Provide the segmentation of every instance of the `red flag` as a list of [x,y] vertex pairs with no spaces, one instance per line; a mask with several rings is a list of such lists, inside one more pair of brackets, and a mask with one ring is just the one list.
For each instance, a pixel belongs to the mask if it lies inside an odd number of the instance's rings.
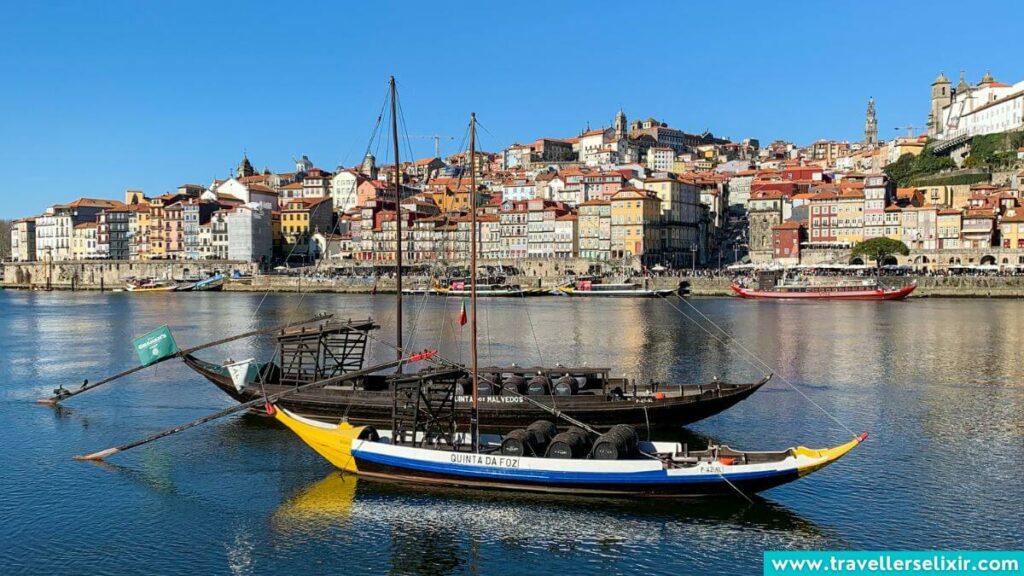
[[467,323],[467,314],[465,302],[463,298],[461,308],[459,316],[459,323],[461,327]]

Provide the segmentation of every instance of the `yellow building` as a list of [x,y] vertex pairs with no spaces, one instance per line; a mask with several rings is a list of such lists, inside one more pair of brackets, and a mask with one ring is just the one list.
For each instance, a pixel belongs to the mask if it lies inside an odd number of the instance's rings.
[[331,198],[293,198],[287,200],[284,208],[281,212],[281,234],[286,244],[305,244],[312,233],[319,232],[326,234],[332,232],[333,220]]
[[894,204],[885,208],[884,217],[884,236],[895,240],[902,241],[902,209],[898,206]]
[[150,200],[149,220],[150,224],[149,228],[150,232],[149,239],[148,259],[164,259],[167,253],[166,238],[166,233],[164,219],[164,209],[169,195],[165,195]]
[[861,242],[864,238],[864,195],[862,191],[849,189],[842,192],[838,197],[836,201],[837,210],[835,234],[835,242],[844,243],[851,246]]
[[960,185],[928,185],[915,187],[921,192],[924,203],[947,208],[963,208],[968,204],[971,196],[971,186],[966,184]]
[[660,206],[661,202],[657,195],[651,192],[630,187],[623,187],[611,197],[611,258],[626,258],[639,255],[646,262],[656,261],[660,254],[659,227],[661,212]]
[[128,223],[129,243],[129,260],[147,260],[151,257],[149,240],[150,236],[150,205],[147,203],[129,205],[129,219]]
[[73,226],[73,230],[71,250],[71,260],[84,260],[98,257],[97,234],[98,227],[96,222],[87,222]]
[[960,241],[962,224],[962,210],[953,208],[938,209],[936,217],[937,243],[936,249],[957,249],[961,247]]
[[1000,225],[1001,239],[1003,248],[1024,248],[1024,209],[1017,208],[1009,211],[1006,215],[1001,218]]

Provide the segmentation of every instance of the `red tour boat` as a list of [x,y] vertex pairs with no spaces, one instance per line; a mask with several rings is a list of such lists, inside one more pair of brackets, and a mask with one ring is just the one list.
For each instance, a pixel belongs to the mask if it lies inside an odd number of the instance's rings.
[[778,271],[760,273],[755,287],[746,287],[734,282],[731,287],[740,297],[752,299],[831,299],[854,300],[899,300],[907,297],[917,287],[914,282],[904,286],[894,287],[883,286],[874,278],[867,278],[854,281],[840,281],[833,283],[815,283],[805,280],[789,281]]

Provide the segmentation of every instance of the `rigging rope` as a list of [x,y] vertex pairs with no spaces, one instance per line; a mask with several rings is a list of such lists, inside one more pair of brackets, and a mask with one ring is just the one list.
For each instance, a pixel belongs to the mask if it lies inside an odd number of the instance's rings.
[[811,398],[777,370],[747,348],[737,339],[731,335],[698,309],[686,299],[679,295],[679,299],[686,304],[712,326],[724,335],[729,340],[723,341],[708,330],[702,325],[685,314],[682,309],[676,306],[665,296],[661,295],[663,300],[676,310],[696,324],[718,341],[729,347],[730,342],[737,348],[745,353],[746,357],[740,355],[743,359],[756,368],[765,369],[778,376],[781,381],[785,383],[812,405],[824,414],[844,430],[855,438],[859,435],[846,425],[835,416]]

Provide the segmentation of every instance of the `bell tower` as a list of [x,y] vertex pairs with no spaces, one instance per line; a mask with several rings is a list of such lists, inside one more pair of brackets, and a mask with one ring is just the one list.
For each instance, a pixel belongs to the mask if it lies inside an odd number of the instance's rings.
[[237,170],[237,177],[240,178],[245,177],[252,176],[256,174],[255,170],[247,157],[247,154],[244,154],[242,159],[239,164]]
[[627,133],[627,118],[625,113],[620,107],[620,109],[615,118],[614,128],[616,137],[620,139],[626,137]]
[[928,135],[933,137],[943,132],[945,122],[943,109],[952,102],[951,81],[941,72],[931,85],[931,105],[929,118]]
[[865,123],[865,144],[869,146],[874,146],[878,144],[877,120],[875,110],[873,98],[869,98]]

